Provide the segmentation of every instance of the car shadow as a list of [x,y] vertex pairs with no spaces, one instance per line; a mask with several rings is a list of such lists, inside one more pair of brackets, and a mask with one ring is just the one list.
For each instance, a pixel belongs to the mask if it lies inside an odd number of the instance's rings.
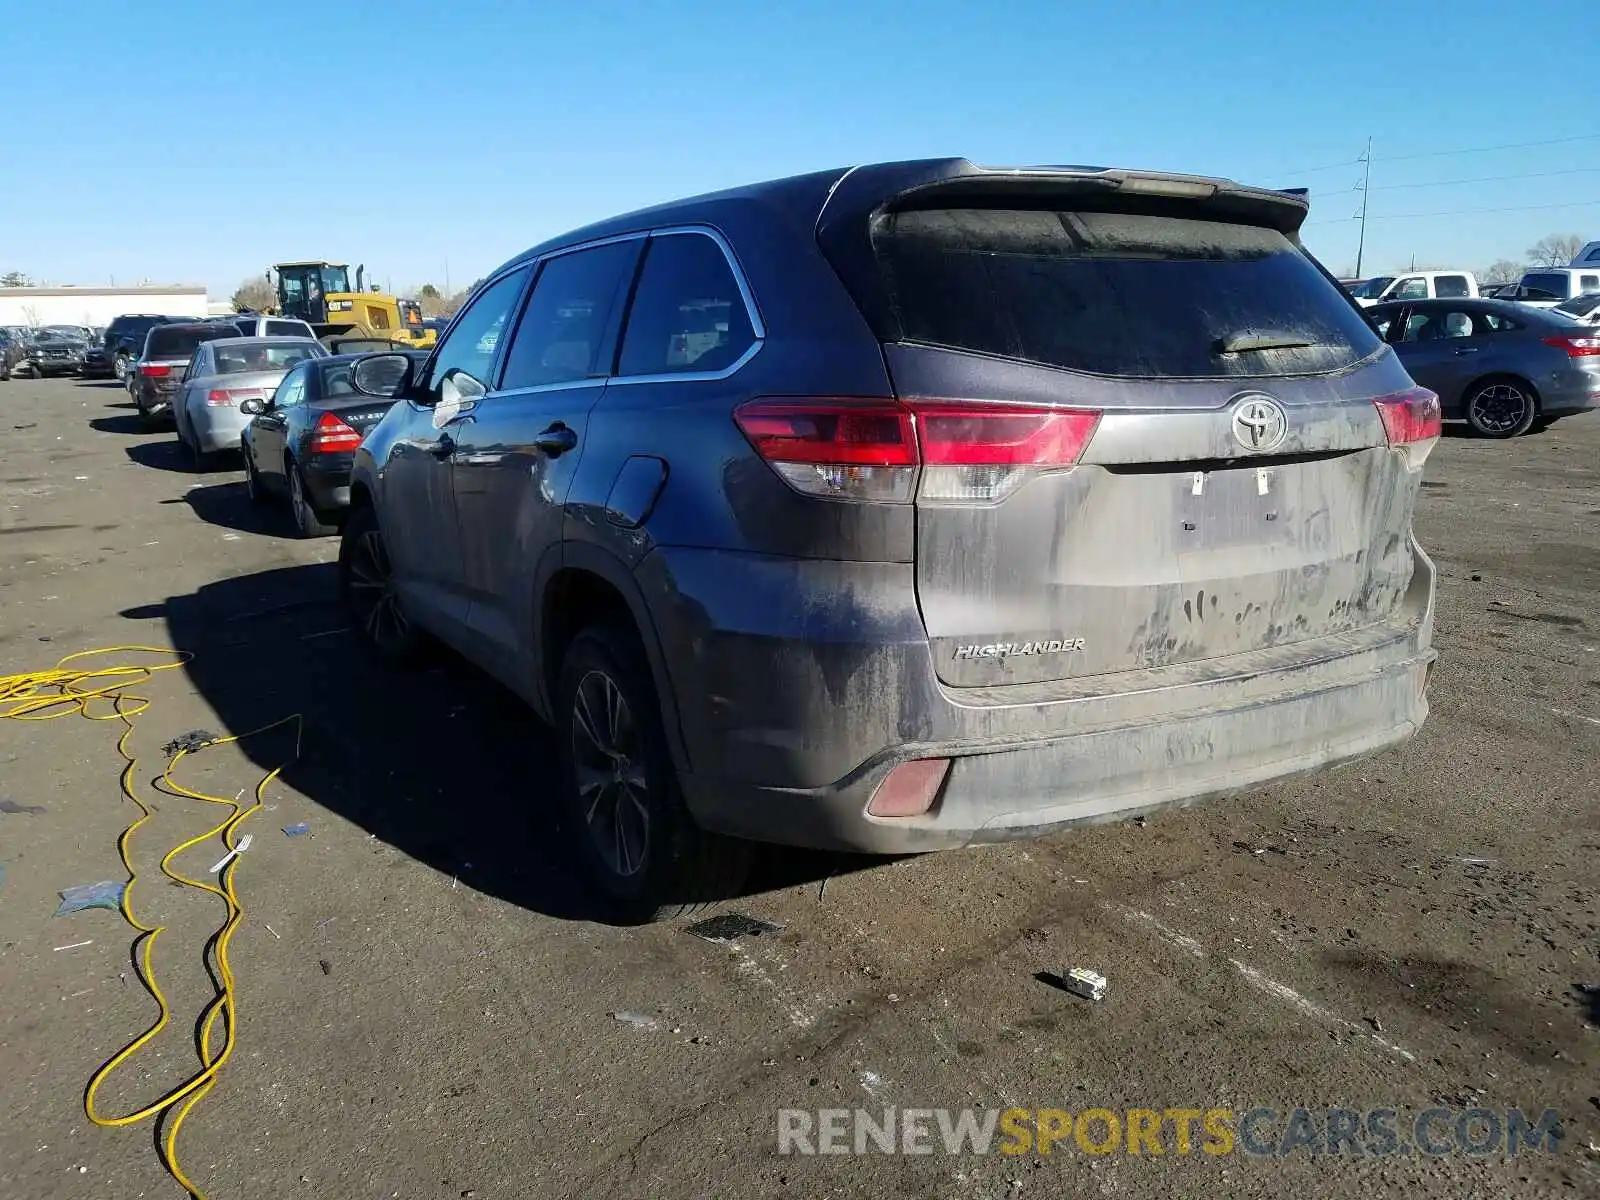
[[[301,723],[297,758],[294,732],[286,727],[244,739],[240,747],[264,773],[292,758],[280,778],[331,815],[349,821],[396,850],[465,886],[560,920],[612,923],[616,919],[579,878],[555,817],[561,752],[556,739],[518,698],[453,653],[435,647],[417,668],[390,668],[371,655],[347,625],[337,597],[337,566],[319,562],[218,580],[158,604],[122,611],[130,621],[162,620],[171,646],[191,656],[183,670],[217,719],[216,735],[240,734],[296,714]],[[884,862],[872,857],[764,848],[746,886],[726,900],[780,888],[819,882]],[[248,507],[242,496],[217,494],[213,502]],[[185,731],[160,729],[163,741]]]
[[292,516],[286,503],[270,503],[266,505],[254,505],[249,502],[245,482],[239,480],[191,487],[181,498],[161,501],[165,504],[186,503],[201,520],[221,528],[259,535],[298,536]]
[[[90,427],[99,432],[123,435],[134,435],[155,432],[146,428],[141,422],[136,412],[119,415],[93,418],[89,422]],[[136,405],[125,406],[136,410]]]
[[114,388],[126,391],[125,386],[113,378],[97,379],[80,379],[74,381],[78,387],[99,389]]
[[178,440],[170,428],[165,431],[157,430],[158,434],[164,432],[165,436],[160,439],[124,446],[124,452],[130,460],[142,466],[200,477],[238,468],[237,459],[213,456],[204,467],[197,467],[187,449]]

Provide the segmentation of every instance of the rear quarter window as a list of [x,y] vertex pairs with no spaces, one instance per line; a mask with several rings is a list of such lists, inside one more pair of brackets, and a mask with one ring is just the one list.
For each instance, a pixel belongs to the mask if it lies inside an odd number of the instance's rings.
[[[1346,296],[1287,237],[1277,231],[1231,223],[1139,214],[1042,210],[938,209],[882,215],[873,224],[873,244],[890,298],[891,339],[1025,361],[1062,369],[1125,377],[1250,377],[1336,371],[1377,351],[1380,339]],[[1224,342],[1244,334],[1302,346],[1225,353]]]
[[1435,295],[1440,298],[1463,298],[1470,296],[1470,291],[1466,277],[1459,275],[1443,275],[1435,278]]

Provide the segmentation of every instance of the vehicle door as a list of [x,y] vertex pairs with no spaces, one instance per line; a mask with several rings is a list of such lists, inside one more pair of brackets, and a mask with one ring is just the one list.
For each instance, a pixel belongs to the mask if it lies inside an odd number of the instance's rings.
[[512,332],[499,385],[449,427],[455,440],[454,484],[474,656],[516,688],[522,681],[504,673],[521,671],[531,659],[525,652],[533,627],[529,611],[533,574],[546,550],[560,544],[568,489],[582,455],[590,411],[601,396],[613,365],[620,312],[644,239],[634,238],[561,253],[544,259]]
[[403,398],[398,430],[380,467],[382,484],[377,503],[396,584],[410,614],[433,633],[461,647],[465,634],[468,607],[453,481],[460,424],[487,392],[506,342],[502,332],[514,316],[532,268],[522,265],[479,289]]
[[308,360],[297,365],[286,375],[273,394],[270,407],[253,420],[250,433],[253,458],[260,481],[265,488],[275,492],[287,492],[288,481],[285,457],[290,428],[297,423],[315,380],[315,360]]
[[1465,384],[1482,372],[1476,360],[1486,346],[1482,334],[1488,332],[1487,327],[1475,324],[1471,306],[1438,303],[1415,306],[1403,327],[1401,357],[1413,379],[1419,384],[1437,393],[1447,414],[1457,406]]
[[195,348],[188,361],[180,367],[173,368],[178,375],[173,411],[174,423],[180,439],[187,437],[191,431],[190,411],[191,393],[197,382],[210,376],[214,371],[209,365],[209,343],[203,343]]

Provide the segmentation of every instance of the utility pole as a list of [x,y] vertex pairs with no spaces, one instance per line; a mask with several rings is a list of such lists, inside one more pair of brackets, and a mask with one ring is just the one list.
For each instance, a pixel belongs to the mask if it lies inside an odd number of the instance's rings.
[[1371,161],[1372,139],[1369,135],[1365,152],[1361,159],[1365,165],[1364,176],[1361,188],[1362,194],[1362,203],[1359,217],[1360,227],[1355,273],[1359,279],[1362,274],[1362,262],[1364,250],[1365,229],[1367,218]]

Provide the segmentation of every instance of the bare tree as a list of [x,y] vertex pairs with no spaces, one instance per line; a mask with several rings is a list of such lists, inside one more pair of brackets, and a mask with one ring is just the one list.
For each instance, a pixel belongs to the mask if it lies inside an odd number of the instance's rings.
[[273,307],[277,301],[273,287],[263,276],[252,276],[241,283],[229,299],[236,311],[263,311]]
[[1504,259],[1496,261],[1479,273],[1480,282],[1488,284],[1504,284],[1518,282],[1525,268],[1522,264]]
[[1526,251],[1530,260],[1541,266],[1551,267],[1568,265],[1585,244],[1585,239],[1579,234],[1551,234],[1541,239]]
[[33,285],[33,281],[24,273],[17,271],[9,271],[0,276],[0,287],[28,287]]

